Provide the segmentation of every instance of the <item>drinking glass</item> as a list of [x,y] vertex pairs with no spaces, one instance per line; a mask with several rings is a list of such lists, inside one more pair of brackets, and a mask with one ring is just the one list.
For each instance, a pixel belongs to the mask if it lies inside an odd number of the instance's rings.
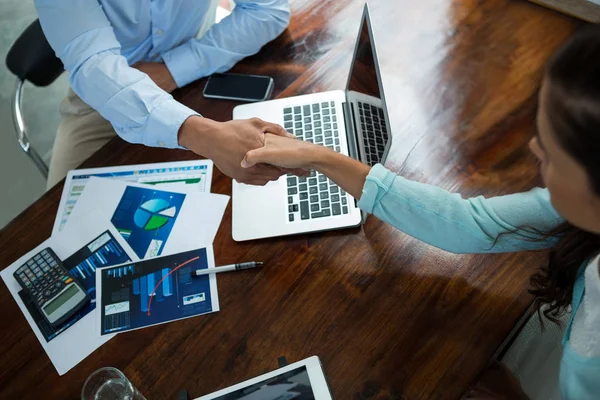
[[144,396],[139,392],[120,370],[112,367],[105,367],[93,372],[87,379],[84,384],[81,395],[81,400],[146,400]]

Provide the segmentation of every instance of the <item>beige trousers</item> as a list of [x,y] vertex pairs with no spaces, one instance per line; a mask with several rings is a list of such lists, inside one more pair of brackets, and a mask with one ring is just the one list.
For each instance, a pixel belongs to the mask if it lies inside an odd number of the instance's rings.
[[70,89],[60,106],[61,121],[57,130],[57,135],[54,143],[47,184],[48,189],[52,187],[66,176],[69,170],[76,168],[116,135],[112,125],[97,112],[88,105]]

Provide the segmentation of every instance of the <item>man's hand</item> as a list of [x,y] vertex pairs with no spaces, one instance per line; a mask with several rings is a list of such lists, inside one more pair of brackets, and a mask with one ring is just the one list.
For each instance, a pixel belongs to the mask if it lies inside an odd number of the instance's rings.
[[179,132],[179,144],[193,151],[198,154],[213,160],[216,166],[225,174],[242,183],[257,185],[264,185],[270,181],[276,180],[288,171],[276,167],[259,164],[248,168],[243,168],[240,163],[248,151],[265,146],[265,133],[270,133],[275,135],[293,137],[277,124],[269,123],[256,118],[245,120],[238,120],[221,123],[197,116],[191,116],[182,125]]
[[155,84],[168,93],[170,93],[175,90],[177,86],[175,81],[167,67],[164,63],[152,62],[138,62],[132,65],[132,67],[137,69],[146,74],[153,80]]

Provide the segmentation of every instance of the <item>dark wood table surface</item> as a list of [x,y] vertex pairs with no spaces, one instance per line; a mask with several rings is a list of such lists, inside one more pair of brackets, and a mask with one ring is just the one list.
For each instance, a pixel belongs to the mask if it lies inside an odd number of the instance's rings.
[[[279,355],[292,362],[317,354],[321,359],[336,399],[457,399],[468,389],[533,300],[527,293],[529,275],[544,259],[544,254],[453,255],[420,243],[371,216],[362,228],[241,243],[231,240],[231,208],[229,204],[214,245],[217,264],[263,259],[268,264],[263,270],[220,275],[218,281],[221,312],[122,334],[96,351],[64,376],[59,377],[4,284],[0,288],[0,355],[0,399],[75,399],[86,377],[97,368],[112,365],[122,370],[149,399],[175,399],[179,388],[187,388],[194,398],[276,368]],[[577,21],[525,1],[372,0],[371,7],[374,31],[390,115],[394,143],[387,166],[405,176],[465,194],[490,196],[525,190],[539,183],[535,160],[526,146],[535,129],[536,95],[547,59],[579,25]],[[234,71],[275,76],[277,97],[344,88],[362,8],[361,0],[292,0],[293,17],[288,30],[258,54],[240,63]],[[4,268],[49,236],[63,186],[59,184],[4,228],[0,236],[0,266]],[[194,153],[131,145],[115,138],[83,165],[90,167],[193,159]],[[204,79],[176,92],[175,97],[208,117],[223,121],[230,119],[235,103],[202,99]],[[231,195],[231,180],[215,170],[211,191]]]

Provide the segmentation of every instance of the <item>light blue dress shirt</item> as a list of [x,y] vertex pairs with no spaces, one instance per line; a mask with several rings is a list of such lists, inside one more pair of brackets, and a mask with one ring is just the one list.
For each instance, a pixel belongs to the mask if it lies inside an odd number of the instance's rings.
[[[535,229],[540,232],[548,231],[563,221],[551,205],[549,193],[546,189],[537,188],[528,192],[489,198],[478,197],[467,199],[434,186],[408,180],[397,175],[380,165],[371,169],[364,186],[359,207],[408,234],[434,246],[455,253],[496,253],[547,248],[555,244],[556,239],[542,239],[536,232],[523,230],[524,225]],[[565,346],[560,371],[560,385],[562,398],[569,400],[600,399],[600,358],[585,357],[573,351],[569,342],[572,327],[570,322],[564,341]],[[575,315],[584,294],[584,271],[588,261],[581,268],[574,290],[572,306]]]
[[200,38],[195,37],[207,17],[214,18],[217,1],[213,0],[34,0],[41,24],[48,41],[69,72],[69,81],[74,92],[112,124],[116,132],[126,141],[148,145],[173,148],[178,147],[177,133],[182,123],[196,112],[174,100],[171,95],[162,90],[145,74],[129,66],[138,61],[164,61],[179,87],[205,76],[230,69],[240,59],[256,53],[263,45],[277,37],[287,26],[290,16],[288,0],[236,0],[236,6],[232,13]]

